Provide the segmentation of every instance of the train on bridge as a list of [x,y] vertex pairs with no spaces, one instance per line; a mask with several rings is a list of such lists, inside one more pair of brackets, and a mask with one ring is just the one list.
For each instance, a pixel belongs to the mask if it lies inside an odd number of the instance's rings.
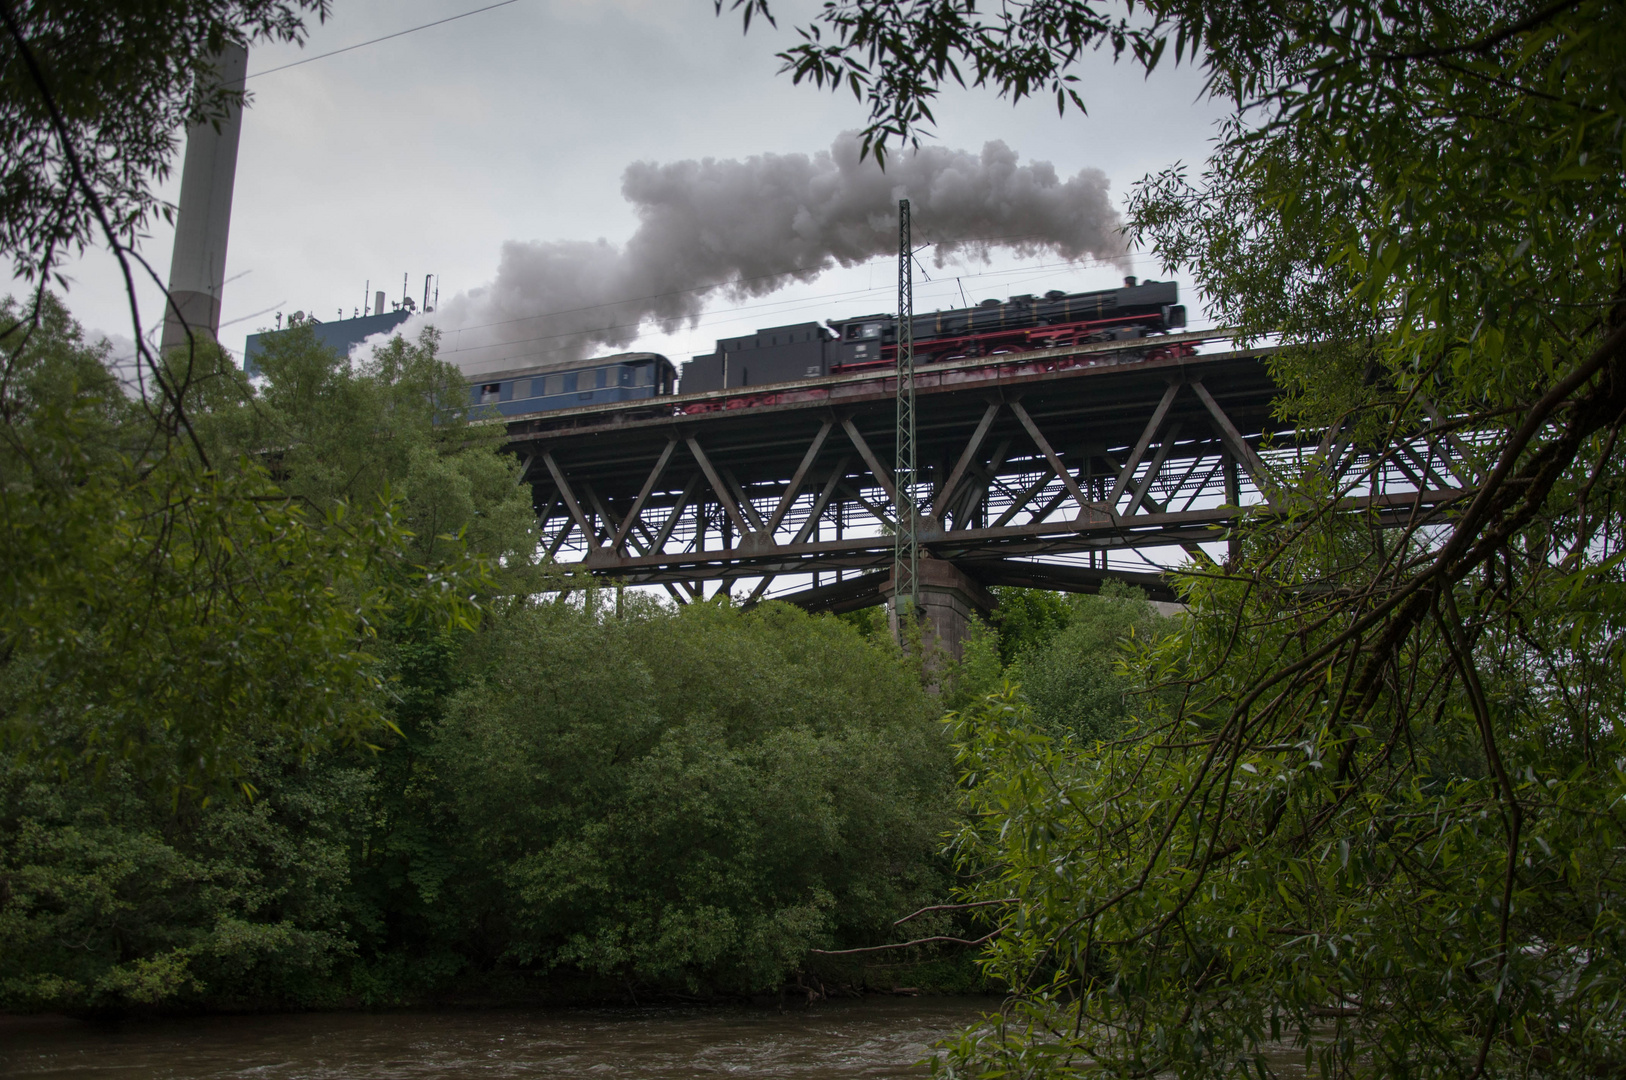
[[[516,420],[560,410],[681,395],[708,394],[705,400],[674,403],[674,411],[683,414],[795,401],[797,383],[833,376],[872,373],[881,379],[896,366],[898,320],[894,314],[877,314],[762,329],[749,336],[717,340],[715,352],[691,358],[679,373],[669,359],[656,353],[628,353],[562,366],[541,366],[480,376],[471,386],[471,404],[493,408],[505,419]],[[915,315],[913,324],[916,369],[965,361],[1109,342],[1149,339],[1146,347],[1118,357],[1148,359],[1192,354],[1192,346],[1181,341],[1158,345],[1156,338],[1184,327],[1186,320],[1176,283],[1126,279],[1122,288],[1079,293],[1056,291],[985,301],[974,307]]]

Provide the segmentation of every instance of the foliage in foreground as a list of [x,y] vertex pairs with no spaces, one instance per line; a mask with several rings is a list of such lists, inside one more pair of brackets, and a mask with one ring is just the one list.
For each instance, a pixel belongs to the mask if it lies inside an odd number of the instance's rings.
[[334,1002],[339,965],[356,954],[348,929],[362,914],[348,890],[352,855],[363,839],[363,820],[356,812],[371,792],[370,772],[360,762],[311,763],[270,744],[249,774],[260,791],[255,803],[224,798],[206,807],[160,800],[121,762],[97,776],[76,768],[65,775],[10,762],[0,781],[0,1008],[103,1010],[186,1002],[225,1006]]
[[[1522,845],[1517,866],[1507,865],[1508,818],[1470,699],[1447,648],[1413,657],[1384,729],[1296,730],[1283,724],[1233,757],[1225,754],[1226,698],[1258,676],[1237,663],[1227,618],[1195,618],[1140,659],[1146,678],[1176,683],[1202,678],[1205,708],[1142,695],[1141,717],[1115,744],[1082,744],[1067,735],[1048,735],[1015,693],[990,696],[958,717],[956,741],[974,819],[959,840],[961,858],[984,873],[965,900],[993,903],[1004,928],[983,956],[985,971],[1016,993],[1007,1016],[954,1044],[948,1075],[1051,1075],[1097,1069],[1206,1075],[1280,1067],[1295,1046],[1326,1075],[1449,1075],[1493,1052],[1493,1067],[1590,1074],[1619,1058],[1625,934],[1617,904],[1625,779],[1616,767],[1626,751],[1616,725],[1582,734],[1540,655],[1524,641],[1487,640],[1476,649],[1484,701],[1496,724],[1499,758],[1516,788]],[[1598,643],[1584,623],[1575,638],[1540,643],[1574,668]],[[1613,663],[1593,687],[1618,701],[1619,669]],[[1488,1029],[1479,1018],[1500,1008],[1507,1028]],[[1510,941],[1522,943],[1507,964],[1497,963]],[[1227,655],[1230,665],[1200,664],[1194,658]]]
[[1069,736],[1082,746],[1117,738],[1144,704],[1145,688],[1122,668],[1122,649],[1127,645],[1150,645],[1176,630],[1178,620],[1160,615],[1135,588],[1108,581],[1098,595],[1079,595],[1063,598],[1039,592],[1001,598],[1001,648],[1013,635],[1008,633],[1011,611],[1023,611],[1047,600],[1060,609],[1045,635],[1025,634],[1034,644],[1016,652],[1004,676],[1019,687],[1031,708],[1031,724],[1036,732]]
[[[11,300],[0,304],[5,370],[0,399],[0,747],[4,751],[0,923],[8,1001],[148,1001],[182,992],[215,959],[259,950],[330,953],[333,851],[316,850],[350,826],[332,819],[356,784],[343,778],[301,788],[295,779],[311,757],[359,745],[388,730],[390,649],[380,632],[392,625],[471,626],[475,594],[490,577],[460,541],[429,548],[404,523],[436,501],[396,480],[352,502],[299,490],[303,469],[269,455],[248,418],[269,415],[239,373],[216,351],[176,365],[174,384],[190,386],[184,419],[196,438],[177,438],[172,406],[127,392],[110,363],[106,344],[90,345],[54,297],[46,295],[33,325]],[[390,407],[350,408],[339,426],[369,437],[430,428],[430,402],[409,389]],[[432,347],[395,344],[410,368],[435,365]],[[314,419],[283,431],[288,448],[321,438]],[[306,367],[335,368],[340,358],[305,341]],[[388,380],[375,371],[342,380],[354,388],[376,387]],[[153,921],[133,914],[151,903],[169,914]]]
[[33,0],[5,5],[0,22],[0,234],[0,256],[10,260],[15,277],[47,286],[63,260],[96,244],[131,253],[139,235],[163,207],[153,187],[169,175],[179,129],[186,123],[219,122],[229,105],[246,100],[243,87],[214,86],[214,55],[224,46],[263,41],[303,43],[308,15],[325,20],[330,0]]
[[[376,629],[390,617],[469,622],[469,593],[482,587],[483,571],[459,550],[432,564],[421,556],[394,497],[316,505],[289,492],[246,447],[220,443],[212,456],[170,435],[158,405],[126,394],[107,365],[107,347],[89,346],[58,303],[47,295],[38,326],[19,325],[0,338],[6,357],[0,411],[0,747],[51,766],[127,764],[173,798],[207,798],[228,782],[246,784],[246,763],[266,740],[284,740],[295,754],[365,738],[383,725],[383,676]],[[191,420],[200,427],[256,407],[239,378],[224,367],[189,375],[200,401]],[[22,314],[10,300],[0,304],[0,323]],[[219,399],[212,410],[200,406],[207,386]]]
[[[1286,346],[1271,361],[1302,451],[1241,456],[1270,509],[1237,533],[1238,554],[1222,567],[1200,558],[1189,568],[1193,618],[1179,643],[1146,658],[1142,676],[1156,685],[1131,736],[1098,750],[1035,738],[1023,705],[1007,700],[967,716],[967,765],[994,784],[971,793],[990,817],[965,850],[1000,867],[1015,900],[988,962],[1014,986],[1013,1018],[960,1044],[957,1074],[1254,1075],[1272,1068],[1260,1046],[1279,1035],[1310,1047],[1322,1075],[1440,1077],[1619,1075],[1626,1061],[1620,998],[1620,728],[1623,600],[1620,436],[1626,417],[1626,14],[1618,0],[1220,5],[1163,0],[1115,16],[1089,2],[897,5],[855,0],[825,6],[803,44],[785,55],[797,75],[867,95],[877,142],[913,134],[943,81],[966,78],[1017,97],[1044,89],[1066,104],[1074,64],[1103,44],[1151,68],[1166,49],[1204,62],[1212,92],[1235,106],[1200,177],[1178,166],[1140,184],[1130,206],[1133,231],[1171,268],[1190,268],[1219,322]],[[1382,514],[1349,516],[1340,499],[1391,496]],[[1462,486],[1461,497],[1395,497]]]
[[457,823],[430,859],[404,854],[394,871],[414,880],[436,938],[455,940],[481,962],[536,971],[575,970],[645,986],[745,990],[775,985],[802,965],[810,948],[884,941],[890,921],[947,888],[933,855],[950,810],[947,747],[918,681],[891,651],[866,644],[841,623],[771,603],[745,613],[717,605],[649,606],[597,621],[572,608],[552,604],[515,611],[493,624],[469,655],[469,681],[447,700],[444,718],[400,747],[417,776],[434,777],[431,801],[401,810]]

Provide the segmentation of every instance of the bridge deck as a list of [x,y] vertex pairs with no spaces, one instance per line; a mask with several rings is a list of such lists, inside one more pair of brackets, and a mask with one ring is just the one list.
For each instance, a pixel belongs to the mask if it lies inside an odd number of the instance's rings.
[[[1230,350],[1190,356],[1168,355],[1172,347],[1214,340],[1216,335],[1190,335],[962,360],[921,371],[916,380],[919,528],[924,552],[983,581],[1088,591],[1110,576],[1133,580],[1166,597],[1169,591],[1145,558],[1110,560],[1110,551],[1165,549],[1165,554],[1223,540],[1239,513],[1266,500],[1272,465],[1305,449],[1271,410],[1279,391],[1266,368],[1267,349]],[[510,444],[525,464],[548,552],[597,575],[665,586],[679,601],[703,597],[708,580],[725,589],[754,578],[749,601],[764,595],[777,578],[795,586],[784,598],[816,608],[859,607],[878,600],[891,562],[894,381],[886,374],[862,373],[754,389],[683,395],[624,405],[568,410],[508,422]],[[1379,469],[1362,497],[1390,517],[1460,493],[1435,446],[1422,445],[1410,467]],[[1356,464],[1340,445],[1340,468]]]

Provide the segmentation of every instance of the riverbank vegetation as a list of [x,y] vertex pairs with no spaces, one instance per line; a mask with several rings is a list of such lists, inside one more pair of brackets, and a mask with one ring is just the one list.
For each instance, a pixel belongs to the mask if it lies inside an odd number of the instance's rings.
[[[143,440],[152,418],[53,300],[44,318],[18,352],[8,484],[8,570],[17,598],[6,625],[6,756],[0,774],[0,1006],[17,1009],[242,1008],[403,1003],[448,997],[560,1001],[732,995],[896,982],[961,990],[979,984],[964,950],[846,959],[813,952],[889,944],[902,915],[949,899],[957,871],[942,847],[960,814],[943,708],[996,688],[1008,670],[1034,679],[1047,724],[1113,731],[1129,714],[1112,643],[1135,627],[1149,640],[1163,622],[1134,594],[1074,599],[1009,592],[1005,626],[984,629],[934,698],[919,666],[861,620],[813,617],[783,605],[671,604],[605,588],[573,593],[534,560],[533,512],[494,427],[463,414],[461,379],[434,356],[435,340],[395,341],[355,367],[298,333],[270,346],[256,386],[225,362],[188,372],[191,440]],[[209,508],[220,547],[239,518],[263,530],[207,555],[189,531],[159,533],[151,483],[187,514]],[[85,524],[28,546],[51,512]],[[263,580],[231,568],[232,559],[267,560]],[[937,914],[910,925],[952,933],[956,917]],[[140,590],[176,593],[168,607],[145,607]],[[193,591],[230,581],[212,610]],[[63,597],[51,587],[75,572],[88,576]]]

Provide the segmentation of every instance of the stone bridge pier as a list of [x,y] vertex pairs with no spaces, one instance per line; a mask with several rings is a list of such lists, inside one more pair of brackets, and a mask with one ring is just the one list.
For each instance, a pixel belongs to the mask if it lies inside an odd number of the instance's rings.
[[[929,663],[934,654],[957,662],[963,658],[963,646],[974,618],[987,619],[997,605],[997,600],[986,588],[948,561],[926,557],[919,560],[917,575],[920,603],[921,648]],[[888,624],[894,639],[898,639],[898,608],[890,574],[881,589],[888,610]]]

